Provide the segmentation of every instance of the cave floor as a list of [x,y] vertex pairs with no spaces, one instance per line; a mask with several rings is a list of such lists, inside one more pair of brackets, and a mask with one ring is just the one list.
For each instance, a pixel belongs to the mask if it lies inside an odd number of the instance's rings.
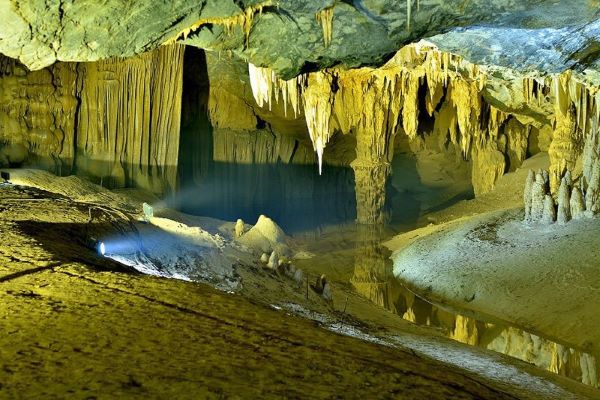
[[523,187],[528,171],[548,167],[544,153],[525,161],[522,168],[501,178],[495,190],[477,199],[456,205],[429,217],[435,224],[396,236],[384,244],[394,252],[394,273],[415,291],[439,304],[480,315],[485,315],[488,320],[504,321],[562,344],[586,351],[598,358],[600,320],[596,309],[599,301],[598,256],[597,248],[600,241],[600,228],[597,219],[574,220],[564,225],[524,224],[522,207]]
[[[363,314],[374,332],[397,327],[395,339],[402,343],[383,345],[325,330],[319,323],[268,307],[275,295],[253,298],[216,290],[207,285],[143,275],[129,271],[113,261],[101,257],[85,246],[87,237],[123,228],[117,212],[97,218],[90,224],[90,205],[37,189],[2,185],[0,189],[0,233],[4,243],[0,247],[0,398],[166,398],[230,397],[293,398],[479,398],[554,398],[558,399],[599,398],[596,391],[499,355],[474,351],[400,321],[383,324],[389,313],[358,297],[351,298],[349,307],[358,310],[348,321]],[[475,363],[489,374],[474,372],[456,365]],[[420,349],[428,347],[440,355],[437,360]]]

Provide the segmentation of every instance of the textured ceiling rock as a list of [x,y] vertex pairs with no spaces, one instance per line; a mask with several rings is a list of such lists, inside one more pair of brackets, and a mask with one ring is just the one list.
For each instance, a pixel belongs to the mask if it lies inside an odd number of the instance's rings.
[[[469,59],[518,68],[542,68],[554,72],[574,65],[597,66],[600,37],[598,22],[600,3],[596,0],[561,0],[552,2],[536,0],[482,0],[460,1],[432,0],[408,1],[386,0],[207,0],[142,1],[110,0],[99,2],[88,0],[76,1],[0,0],[0,52],[20,61],[32,69],[40,69],[57,61],[90,61],[115,56],[129,56],[153,49],[165,42],[177,40],[206,49],[230,51],[258,66],[268,66],[287,79],[301,72],[342,63],[350,67],[367,64],[381,64],[402,45],[426,37],[437,36],[433,41],[442,48],[464,55]],[[326,46],[324,34],[331,28],[331,42]]]
[[590,23],[559,28],[530,29],[507,27],[480,27],[461,28],[427,39],[445,51],[460,54],[471,62],[482,65],[493,65],[523,70],[535,70],[553,73],[561,72],[568,68],[582,70],[600,67],[600,18]]

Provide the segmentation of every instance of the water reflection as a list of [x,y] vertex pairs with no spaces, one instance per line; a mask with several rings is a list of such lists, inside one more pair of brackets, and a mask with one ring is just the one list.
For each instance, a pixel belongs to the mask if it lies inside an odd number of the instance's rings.
[[350,282],[357,292],[374,303],[394,313],[411,322],[421,325],[436,327],[448,337],[463,343],[499,352],[535,365],[546,370],[598,388],[598,363],[593,355],[552,341],[509,325],[489,322],[445,310],[418,297],[393,276],[389,250],[379,244],[382,242],[382,228],[374,226],[363,226],[358,228],[358,240],[354,257],[354,272]]
[[254,223],[261,214],[266,214],[274,220],[288,233],[296,233],[314,229],[323,225],[334,225],[352,221],[356,218],[356,207],[352,169],[329,167],[327,175],[319,176],[312,165],[271,164],[259,165],[246,165],[231,163],[212,162],[211,171],[198,182],[186,181],[179,193],[169,201],[171,206],[184,212],[196,215],[208,216],[231,221],[241,218],[249,223]]

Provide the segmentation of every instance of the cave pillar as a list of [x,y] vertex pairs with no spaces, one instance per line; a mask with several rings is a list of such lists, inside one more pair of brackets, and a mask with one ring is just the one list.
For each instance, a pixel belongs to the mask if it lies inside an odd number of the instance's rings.
[[391,163],[394,135],[386,133],[384,129],[377,130],[367,129],[359,126],[356,131],[356,158],[351,164],[355,177],[355,187],[357,210],[357,223],[362,224],[384,224],[390,221],[390,215],[386,207],[386,185],[391,172]]
[[390,257],[390,251],[381,244],[384,236],[383,227],[380,225],[358,225],[357,230],[357,238],[354,261],[355,260],[353,277],[349,280],[357,292],[374,303],[389,310],[394,310],[394,304],[399,295],[398,285],[392,273],[393,266]]
[[391,171],[391,166],[389,162],[385,161],[377,161],[357,159],[350,165],[354,169],[355,179],[355,186],[357,210],[357,222],[360,224],[381,224],[389,221],[389,213],[385,211],[386,188],[386,183]]
[[560,112],[556,112],[556,123],[551,144],[548,151],[550,160],[549,175],[551,192],[557,194],[561,179],[567,170],[574,170],[577,159],[580,154],[579,148],[580,146],[580,139],[576,133],[577,129],[575,111],[572,107],[568,107],[564,113]]

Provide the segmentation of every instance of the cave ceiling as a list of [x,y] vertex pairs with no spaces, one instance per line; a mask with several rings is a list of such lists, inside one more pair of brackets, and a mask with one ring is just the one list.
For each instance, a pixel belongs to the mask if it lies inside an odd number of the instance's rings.
[[33,71],[60,61],[93,61],[110,57],[127,57],[154,49],[165,43],[178,42],[210,50],[232,53],[258,66],[268,67],[284,78],[290,78],[300,73],[340,64],[350,67],[365,65],[381,66],[402,45],[424,39],[431,41],[443,50],[458,54],[475,63],[505,67],[521,71],[534,70],[553,73],[569,69],[584,71],[597,71],[600,66],[600,0],[564,0],[554,1],[532,0],[406,0],[199,0],[147,1],[111,0],[102,1],[0,0],[0,53],[19,60]]

